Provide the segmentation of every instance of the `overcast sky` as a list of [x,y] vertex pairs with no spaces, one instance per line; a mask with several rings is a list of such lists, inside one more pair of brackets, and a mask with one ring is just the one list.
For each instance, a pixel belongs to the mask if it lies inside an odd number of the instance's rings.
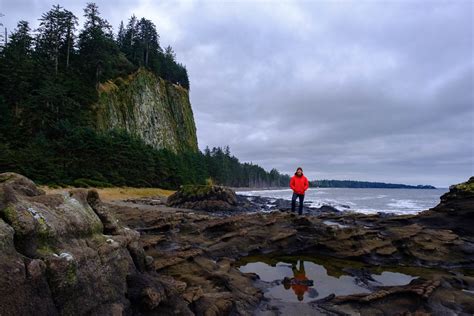
[[[176,51],[178,60],[187,66],[191,84],[191,101],[195,117],[200,148],[229,145],[232,153],[242,161],[257,163],[267,169],[276,168],[280,171],[292,174],[298,165],[310,179],[350,179],[445,186],[465,180],[474,174],[473,16],[474,1],[271,1],[149,1],[96,1],[103,16],[117,29],[121,19],[126,23],[131,14],[150,19],[157,25],[162,48],[170,44]],[[39,17],[57,3],[81,17],[86,1],[52,1],[0,0],[0,12],[6,15],[0,20],[12,31],[18,20],[24,19],[36,26]]]

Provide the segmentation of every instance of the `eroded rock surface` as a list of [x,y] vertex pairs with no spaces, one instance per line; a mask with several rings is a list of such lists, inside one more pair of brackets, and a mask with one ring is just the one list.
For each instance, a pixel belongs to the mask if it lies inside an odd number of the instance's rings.
[[[157,277],[153,269],[147,270],[145,253],[139,244],[139,232],[118,225],[116,220],[103,206],[96,191],[79,189],[59,194],[47,195],[36,187],[32,181],[18,174],[12,173],[2,173],[0,180],[0,315],[118,315],[135,313],[144,306],[152,306],[157,300],[154,290],[161,287],[161,282],[153,282],[153,287],[148,284]],[[135,298],[131,293],[140,292],[140,304],[131,304]],[[166,301],[167,297],[163,294],[158,301]],[[146,282],[132,282],[138,278],[146,280]]]
[[[344,315],[451,314],[473,314],[474,284],[471,271],[474,267],[474,240],[468,226],[456,225],[457,221],[446,221],[446,225],[431,219],[439,217],[435,208],[420,215],[382,217],[371,215],[327,212],[314,216],[296,216],[287,212],[253,213],[229,212],[223,215],[198,209],[193,210],[140,201],[102,203],[94,190],[73,190],[62,195],[45,195],[29,180],[17,174],[0,174],[0,272],[5,276],[0,281],[0,305],[4,309],[2,315],[26,315],[34,312],[39,315],[73,314],[156,315],[274,315],[289,313],[288,305],[276,305],[263,299],[264,288],[257,286],[258,276],[252,273],[241,273],[236,266],[236,260],[248,255],[282,254],[317,255],[347,259],[373,266],[383,265],[436,268],[433,272],[404,286],[372,288],[371,293],[321,298],[310,303],[293,306],[299,314]],[[451,203],[451,214],[472,215],[471,193],[462,192],[442,203]],[[351,273],[363,278],[367,271],[347,267]]]
[[[392,315],[403,312],[435,313],[438,309],[442,313],[470,313],[474,304],[474,297],[470,293],[472,286],[470,277],[449,272],[459,268],[468,269],[474,268],[473,238],[459,234],[451,229],[424,224],[424,214],[419,216],[397,216],[381,217],[376,215],[350,214],[328,212],[315,216],[298,217],[286,212],[240,214],[216,217],[212,213],[175,208],[159,209],[145,208],[135,204],[129,208],[109,206],[121,221],[142,232],[140,241],[147,254],[155,259],[154,266],[158,273],[171,276],[193,290],[191,294],[184,292],[180,295],[188,298],[192,296],[196,303],[189,305],[193,313],[227,314],[231,311],[240,314],[276,314],[285,312],[285,308],[249,299],[253,297],[262,298],[262,292],[253,290],[248,280],[258,278],[251,274],[241,274],[233,264],[235,259],[251,254],[267,254],[278,253],[291,254],[322,255],[355,260],[368,264],[425,267],[434,267],[446,272],[417,280],[406,286],[378,288],[369,296],[329,297],[306,306],[313,314],[334,315],[357,314]],[[400,308],[391,310],[390,304],[399,304]],[[467,213],[472,205],[463,203],[463,207],[468,207]]]

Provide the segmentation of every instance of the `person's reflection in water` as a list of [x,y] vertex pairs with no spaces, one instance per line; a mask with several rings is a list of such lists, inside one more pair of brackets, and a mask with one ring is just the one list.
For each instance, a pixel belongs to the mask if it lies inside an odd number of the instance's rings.
[[[294,277],[292,278],[285,277],[283,281],[284,288],[288,290],[292,288],[299,301],[303,301],[304,297],[304,294],[310,290],[309,286],[313,286],[313,281],[308,279],[304,267],[304,260],[298,260],[299,268],[297,268],[297,263],[295,262],[292,263],[292,269]],[[313,289],[312,289],[310,297],[315,297],[319,294]]]

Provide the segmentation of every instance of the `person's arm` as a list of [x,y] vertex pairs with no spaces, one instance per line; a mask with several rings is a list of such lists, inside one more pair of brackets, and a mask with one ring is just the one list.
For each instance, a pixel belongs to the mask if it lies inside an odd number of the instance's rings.
[[305,176],[304,188],[305,192],[309,187],[309,182],[307,178]]
[[295,189],[294,180],[293,176],[290,180],[290,187],[294,192]]

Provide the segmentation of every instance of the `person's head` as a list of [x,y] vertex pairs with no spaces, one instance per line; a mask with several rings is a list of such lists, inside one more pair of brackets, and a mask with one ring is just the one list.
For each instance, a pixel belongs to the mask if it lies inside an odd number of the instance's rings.
[[297,297],[298,301],[303,301],[304,297],[304,294],[298,294]]
[[296,170],[295,175],[300,176],[303,174],[303,169],[300,167],[299,166]]

